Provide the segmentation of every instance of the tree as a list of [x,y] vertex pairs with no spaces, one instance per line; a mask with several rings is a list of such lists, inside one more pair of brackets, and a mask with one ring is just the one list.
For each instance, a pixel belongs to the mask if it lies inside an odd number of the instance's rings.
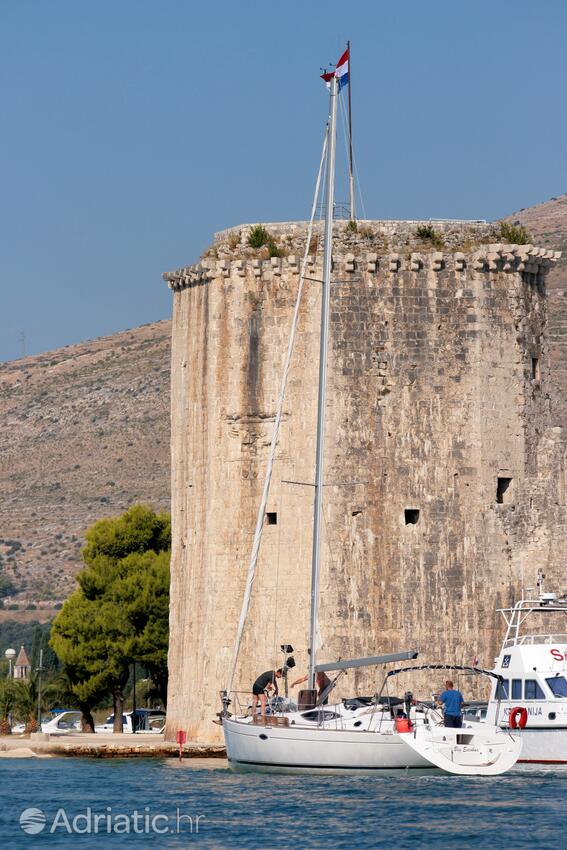
[[94,732],[93,707],[112,691],[115,676],[122,674],[110,661],[106,647],[107,643],[106,626],[101,617],[101,607],[96,600],[90,600],[85,597],[81,589],[77,589],[66,601],[54,621],[51,634],[51,645],[62,663],[71,684],[71,688],[82,714],[82,731]]
[[169,631],[169,567],[170,555],[169,551],[156,552],[150,551],[142,554],[134,553],[128,556],[120,562],[121,574],[112,585],[112,597],[117,610],[121,612],[123,620],[122,624],[125,643],[124,653],[127,658],[140,662],[144,665],[155,684],[162,701],[166,705],[167,693],[167,655]]
[[26,680],[12,680],[13,688],[13,713],[15,718],[25,724],[25,733],[31,733],[39,731],[39,725],[37,716],[38,708],[38,682],[36,673]]
[[7,735],[11,734],[11,714],[13,710],[15,702],[15,696],[14,679],[4,678],[0,680],[0,735]]
[[120,517],[98,521],[87,532],[83,556],[85,567],[78,576],[79,588],[66,602],[53,623],[51,644],[64,666],[84,717],[92,725],[92,708],[105,694],[112,693],[114,709],[114,731],[121,732],[124,697],[123,690],[128,680],[131,661],[142,661],[164,693],[167,679],[167,644],[168,632],[170,519],[167,514],[157,514],[147,506],[136,505]]

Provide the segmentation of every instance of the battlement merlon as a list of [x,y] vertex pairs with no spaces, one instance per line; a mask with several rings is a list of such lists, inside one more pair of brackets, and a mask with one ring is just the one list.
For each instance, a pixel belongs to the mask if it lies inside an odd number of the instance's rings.
[[[544,277],[548,270],[561,256],[561,252],[530,245],[515,245],[498,242],[472,245],[468,251],[440,251],[424,245],[421,250],[413,250],[405,244],[395,251],[380,252],[369,250],[366,236],[360,237],[357,231],[349,234],[349,244],[337,245],[333,257],[333,270],[348,274],[363,271],[370,274],[379,273],[418,272],[424,268],[438,273],[444,269],[462,272],[468,269],[477,272],[508,272],[536,276],[531,280]],[[228,257],[205,256],[197,263],[163,274],[163,278],[174,292],[217,278],[244,278],[249,272],[258,278],[270,279],[285,274],[299,274],[303,252],[276,257],[251,257],[250,253],[260,253],[264,250],[235,245]],[[313,270],[321,259],[313,253],[308,259],[308,269]],[[382,224],[411,225],[415,231],[416,222],[387,222]],[[461,222],[458,224],[477,226],[480,222]],[[285,227],[295,225],[305,227],[305,223],[285,223]],[[221,231],[225,235],[231,231]]]

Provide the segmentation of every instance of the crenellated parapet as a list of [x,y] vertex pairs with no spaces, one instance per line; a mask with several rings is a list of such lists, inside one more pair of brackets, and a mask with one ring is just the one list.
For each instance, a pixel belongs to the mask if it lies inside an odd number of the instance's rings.
[[[560,259],[561,252],[529,245],[516,245],[500,243],[490,243],[467,253],[459,251],[454,252],[430,251],[404,253],[394,252],[380,255],[376,252],[348,252],[333,255],[333,272],[349,276],[362,271],[370,274],[387,273],[394,274],[404,271],[418,272],[424,270],[439,272],[445,269],[460,272],[464,271],[521,273],[539,276],[544,276],[552,265]],[[226,278],[236,279],[251,275],[256,278],[269,279],[284,275],[288,276],[299,275],[303,258],[291,254],[285,257],[220,259],[206,258],[193,265],[164,273],[163,277],[173,291],[180,291],[188,287],[205,283],[213,279]],[[320,262],[316,255],[310,255],[307,262],[307,274],[312,274]]]

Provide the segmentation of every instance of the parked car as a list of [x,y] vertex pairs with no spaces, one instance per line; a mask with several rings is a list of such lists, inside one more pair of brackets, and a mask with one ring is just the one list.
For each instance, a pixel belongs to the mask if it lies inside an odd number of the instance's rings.
[[[165,711],[161,709],[136,709],[135,718],[135,730],[133,727],[133,711],[123,713],[123,731],[127,733],[132,733],[132,732],[148,734],[158,734],[164,731],[166,715]],[[105,723],[95,725],[95,732],[113,732],[114,722],[114,714],[110,714],[106,719]]]

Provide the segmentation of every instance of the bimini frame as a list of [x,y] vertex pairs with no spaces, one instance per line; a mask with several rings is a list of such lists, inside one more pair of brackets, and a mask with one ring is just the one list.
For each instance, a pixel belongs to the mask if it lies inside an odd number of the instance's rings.
[[[504,676],[485,669],[471,666],[442,664],[425,664],[391,670],[386,674],[380,690],[376,697],[377,702],[379,700],[390,677],[403,673],[424,670],[453,670],[466,672],[481,675],[495,679],[500,683],[504,683]],[[500,707],[500,698],[498,698],[494,725],[498,725],[498,718]],[[498,694],[501,689],[497,689]]]

